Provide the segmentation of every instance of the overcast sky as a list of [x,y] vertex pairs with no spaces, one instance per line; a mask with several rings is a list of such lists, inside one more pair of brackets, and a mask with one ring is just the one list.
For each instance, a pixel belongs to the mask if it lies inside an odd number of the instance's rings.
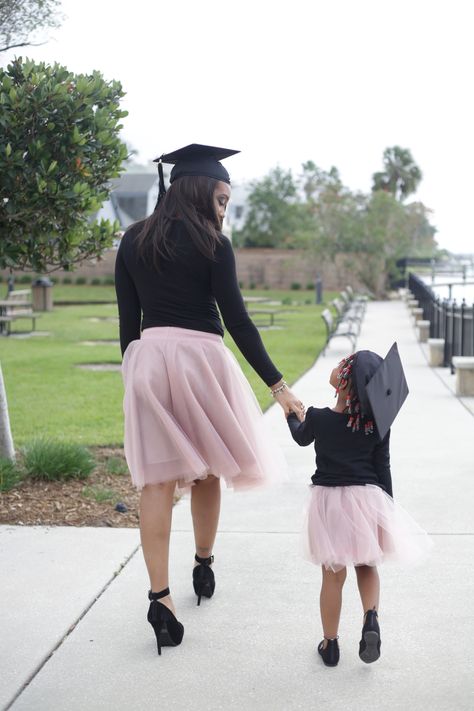
[[[349,188],[370,191],[372,173],[382,168],[382,153],[387,146],[399,145],[410,149],[424,176],[416,197],[432,209],[440,246],[456,252],[474,252],[472,174],[474,165],[473,38],[473,6],[470,0],[288,0],[258,0],[234,2],[207,0],[63,0],[64,21],[61,28],[50,32],[50,41],[45,46],[24,48],[21,53],[37,60],[58,61],[76,73],[99,69],[107,79],[120,79],[127,94],[122,104],[130,114],[124,121],[123,138],[138,150],[142,162],[191,142],[206,143],[242,150],[241,154],[225,162],[234,182],[260,177],[277,164],[297,171],[301,163],[310,158],[325,170],[335,164]],[[15,53],[0,56],[2,65]]]

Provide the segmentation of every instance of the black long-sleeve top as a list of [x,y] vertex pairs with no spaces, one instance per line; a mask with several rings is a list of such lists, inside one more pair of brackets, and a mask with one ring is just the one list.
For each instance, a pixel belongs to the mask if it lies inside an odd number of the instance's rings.
[[124,234],[117,253],[115,269],[115,285],[119,310],[121,350],[123,354],[131,341],[139,339],[141,330],[159,326],[172,326],[225,335],[217,306],[220,311],[226,327],[245,358],[267,385],[271,386],[279,381],[282,376],[268,356],[258,331],[247,313],[240,291],[237,279],[234,254],[230,241],[223,234],[215,252],[215,260],[208,259],[195,246],[182,223],[176,220],[172,234],[174,253],[173,259],[161,260],[160,271],[138,256],[135,241],[144,223],[135,224]]
[[363,429],[355,432],[347,427],[348,415],[336,412],[328,408],[317,408],[309,407],[304,421],[300,423],[295,414],[291,413],[287,420],[293,439],[301,446],[306,446],[314,442],[316,457],[316,470],[312,478],[313,484],[325,486],[343,486],[373,484],[380,487],[393,497],[391,476],[389,444],[390,430],[381,442],[376,432],[366,435]]

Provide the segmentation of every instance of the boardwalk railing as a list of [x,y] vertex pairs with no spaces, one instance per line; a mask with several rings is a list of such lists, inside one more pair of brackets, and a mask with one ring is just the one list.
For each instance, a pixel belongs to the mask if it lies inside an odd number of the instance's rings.
[[410,273],[408,279],[408,287],[419,303],[419,307],[423,309],[423,319],[430,321],[430,337],[444,339],[444,367],[452,367],[452,356],[474,356],[474,304],[469,305],[463,300],[461,304],[455,300],[441,299],[435,295],[432,289],[415,274]]

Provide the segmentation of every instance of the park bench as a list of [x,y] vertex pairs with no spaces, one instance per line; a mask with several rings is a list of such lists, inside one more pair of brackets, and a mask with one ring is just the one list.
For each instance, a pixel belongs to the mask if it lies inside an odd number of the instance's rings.
[[337,319],[337,325],[342,328],[346,326],[351,330],[359,334],[363,316],[358,312],[351,309],[342,299],[336,298],[331,301],[331,305],[335,308]]
[[329,309],[324,309],[321,315],[326,327],[326,342],[323,351],[323,356],[329,343],[333,338],[340,337],[344,337],[350,340],[353,352],[355,348],[358,332],[354,331],[353,325],[349,322],[339,322],[335,321]]
[[360,300],[355,298],[351,298],[351,294],[347,289],[340,291],[340,297],[344,304],[344,307],[347,313],[348,313],[354,318],[358,320],[362,321],[364,317],[366,309],[367,300]]
[[365,311],[366,306],[369,298],[373,297],[373,294],[367,294],[369,293],[362,294],[356,293],[351,285],[347,285],[345,290],[352,304],[356,305],[362,305]]
[[261,315],[269,317],[267,322],[263,323],[256,324],[254,325],[267,326],[272,326],[276,325],[275,322],[275,317],[279,315],[284,312],[280,310],[260,309],[248,311],[249,316],[253,319],[254,315]]
[[32,323],[32,331],[35,330],[37,314],[33,311],[32,304],[32,293],[30,289],[24,289],[20,290],[13,290],[9,291],[6,299],[0,301],[0,334],[5,335],[10,335],[13,323],[18,320],[23,319],[31,319]]

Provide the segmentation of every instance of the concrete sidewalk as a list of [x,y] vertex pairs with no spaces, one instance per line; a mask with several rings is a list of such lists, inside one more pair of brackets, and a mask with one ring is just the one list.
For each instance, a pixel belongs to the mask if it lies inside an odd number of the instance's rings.
[[[376,664],[364,665],[357,656],[362,614],[352,570],[346,583],[340,633],[341,660],[337,669],[324,668],[315,650],[321,636],[318,606],[320,571],[299,556],[301,514],[314,466],[313,447],[299,448],[290,438],[281,410],[275,406],[266,415],[286,454],[291,474],[289,482],[277,489],[235,495],[224,491],[220,532],[215,549],[216,595],[198,608],[191,584],[193,541],[188,499],[175,506],[172,541],[171,588],[186,635],[180,648],[166,648],[158,659],[154,634],[146,621],[147,579],[136,530],[0,527],[1,660],[0,707],[21,711],[132,710],[150,709],[211,711],[240,709],[281,711],[324,707],[325,711],[371,708],[449,711],[474,709],[473,657],[474,519],[472,512],[474,485],[474,417],[427,364],[402,302],[370,303],[357,347],[385,353],[397,339],[411,393],[392,429],[392,467],[395,497],[432,536],[435,546],[430,559],[415,569],[383,566],[381,611],[382,657]],[[349,349],[344,339],[338,339],[294,388],[306,404],[324,406],[333,402],[328,380],[330,370]]]

